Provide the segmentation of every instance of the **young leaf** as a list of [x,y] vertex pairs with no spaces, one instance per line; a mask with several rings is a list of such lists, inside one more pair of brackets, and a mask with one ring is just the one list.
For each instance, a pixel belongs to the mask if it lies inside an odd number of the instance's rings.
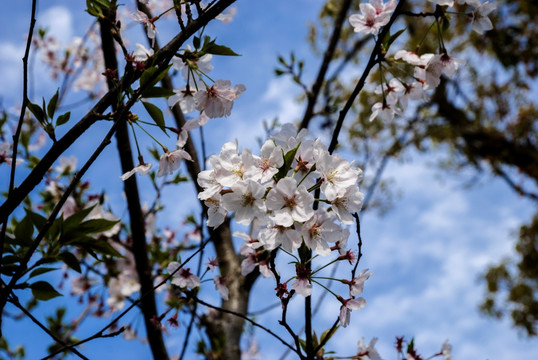
[[49,102],[47,108],[47,113],[49,118],[52,119],[54,116],[55,111],[59,94],[58,91],[58,89]]
[[277,180],[279,180],[285,177],[290,169],[292,164],[295,157],[295,155],[300,145],[300,144],[293,149],[289,151],[285,154],[283,152],[284,162],[284,163],[277,174]]
[[207,44],[209,45],[201,50],[205,53],[224,56],[240,56],[240,55],[236,53],[231,49],[228,47],[221,45],[215,44],[214,41]]
[[30,218],[27,214],[16,226],[14,232],[15,237],[16,241],[19,245],[24,245],[28,246],[32,244],[32,240],[34,229]]
[[145,69],[143,73],[142,73],[139,81],[140,83],[140,87],[144,87],[151,79],[154,75],[157,70],[157,67],[152,67]]
[[326,344],[330,339],[336,332],[338,330],[339,326],[338,326],[334,328],[330,328],[324,331],[321,336],[320,341],[321,343]]
[[143,91],[141,96],[144,98],[154,98],[165,97],[169,97],[175,94],[173,91],[162,87],[151,87]]
[[140,78],[140,85],[141,89],[143,87],[150,88],[152,87],[163,79],[172,65],[171,63],[168,67],[161,72],[155,77],[155,74],[160,70],[156,67],[151,67],[145,70],[142,74]]
[[51,299],[55,297],[62,296],[62,295],[54,289],[54,287],[47,282],[43,281],[39,281],[30,285],[31,290],[34,297],[38,300],[46,301]]
[[56,268],[41,267],[34,270],[30,273],[29,278],[31,278],[48,272],[53,271],[58,269]]
[[64,114],[59,116],[56,121],[56,126],[59,126],[64,124],[68,122],[70,118],[70,112],[68,112]]
[[46,121],[45,114],[43,109],[37,105],[32,103],[29,100],[27,106],[30,111],[41,124],[44,124]]
[[166,135],[166,133],[165,123],[162,111],[156,106],[154,104],[147,102],[142,101],[142,103],[148,113],[154,121],[161,129]]
[[395,34],[391,35],[387,42],[386,47],[385,45],[385,50],[388,51],[388,50],[392,44],[407,28],[405,28],[396,32]]
[[193,45],[196,50],[198,50],[200,46],[200,38],[198,36],[194,36],[193,39]]
[[97,205],[93,205],[93,206],[88,207],[77,212],[65,219],[63,229],[64,232],[67,232],[71,230],[76,228],[91,212]]
[[73,254],[67,251],[66,251],[59,253],[59,257],[67,266],[81,274],[81,270],[80,263],[77,257]]

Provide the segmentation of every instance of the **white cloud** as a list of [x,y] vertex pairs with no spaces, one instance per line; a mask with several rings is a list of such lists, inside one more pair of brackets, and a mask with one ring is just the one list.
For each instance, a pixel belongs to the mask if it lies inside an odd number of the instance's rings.
[[73,34],[73,18],[69,8],[62,6],[54,6],[47,9],[40,14],[38,26],[47,30],[47,34],[55,37],[57,40],[65,45],[71,42]]
[[3,96],[12,96],[19,93],[18,89],[21,89],[22,79],[22,59],[24,55],[25,43],[14,44],[9,42],[0,43],[0,75],[2,79],[2,86],[0,89],[0,94]]

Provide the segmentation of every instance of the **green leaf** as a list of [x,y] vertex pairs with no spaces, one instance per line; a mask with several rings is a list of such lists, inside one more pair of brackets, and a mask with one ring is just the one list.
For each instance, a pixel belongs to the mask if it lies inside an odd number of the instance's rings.
[[91,212],[97,205],[93,205],[93,206],[88,207],[77,212],[65,219],[63,229],[64,232],[67,232],[71,230],[76,228]]
[[38,300],[46,301],[51,299],[62,295],[54,289],[54,287],[47,282],[43,281],[39,281],[30,285],[31,290],[34,297]]
[[184,176],[180,176],[182,175],[178,173],[174,178],[175,179],[170,180],[170,183],[177,184],[181,183],[182,182],[186,182],[190,179]]
[[54,268],[42,267],[34,270],[30,273],[29,278],[30,278],[46,273],[51,271],[58,270],[58,268]]
[[144,98],[154,98],[165,97],[169,97],[175,94],[174,91],[160,87],[151,87],[143,91],[141,96]]
[[172,64],[170,64],[167,68],[162,71],[155,77],[155,74],[160,70],[156,67],[151,67],[145,70],[142,74],[140,78],[140,87],[143,88],[151,88],[165,77]]
[[40,231],[46,223],[47,219],[41,215],[37,213],[33,212],[28,209],[25,209],[27,214],[27,215],[38,231]]
[[52,119],[54,116],[55,111],[59,94],[58,89],[49,102],[47,108],[47,113],[49,118]]
[[142,73],[139,81],[140,83],[140,87],[144,87],[151,79],[153,77],[157,70],[157,67],[150,67],[146,69],[145,69],[143,73]]
[[71,229],[68,231],[64,231],[59,241],[64,244],[77,242],[78,243],[85,241],[91,241],[89,242],[96,240],[92,237],[88,236],[88,234],[99,233],[106,231],[110,229],[119,222],[103,219],[93,219],[81,223],[73,229]]
[[407,349],[407,353],[409,353],[413,351],[414,349],[414,338],[412,338],[408,345]]
[[161,129],[166,135],[166,133],[165,123],[162,111],[156,106],[154,104],[147,102],[142,101],[142,103],[148,113],[154,121]]
[[95,251],[104,255],[108,255],[116,257],[122,257],[122,255],[113,247],[105,240],[95,240],[91,245],[91,249]]
[[45,114],[43,109],[37,105],[32,103],[29,100],[27,106],[30,111],[41,124],[44,124],[46,121]]
[[279,180],[285,177],[290,169],[295,157],[297,151],[300,145],[300,142],[295,148],[289,151],[285,154],[283,152],[284,162],[284,163],[277,174],[277,180]]
[[224,56],[240,56],[240,55],[236,53],[231,49],[228,47],[221,45],[216,44],[213,40],[205,47],[201,50],[205,53]]
[[323,332],[320,339],[320,343],[322,343],[326,344],[336,332],[340,326],[337,326],[333,328],[332,327],[328,329]]
[[198,36],[194,36],[193,39],[193,45],[196,50],[198,50],[200,46],[200,38]]
[[81,274],[81,270],[80,263],[77,257],[73,254],[67,251],[66,251],[59,253],[59,257],[61,261],[62,261],[68,266],[72,269]]
[[394,34],[390,36],[385,47],[385,51],[389,51],[388,50],[392,44],[407,28],[407,27],[398,31]]
[[56,121],[56,126],[59,126],[64,124],[68,122],[70,118],[70,112],[68,112],[64,114],[59,116]]
[[14,232],[15,238],[18,244],[28,246],[32,244],[33,240],[33,236],[34,230],[32,222],[28,214],[16,225]]

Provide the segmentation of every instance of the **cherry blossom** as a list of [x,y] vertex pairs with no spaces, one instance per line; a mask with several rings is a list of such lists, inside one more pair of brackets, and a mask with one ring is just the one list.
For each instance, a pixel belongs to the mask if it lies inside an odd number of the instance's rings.
[[265,193],[265,188],[255,181],[249,179],[245,181],[240,181],[231,186],[232,193],[223,194],[221,203],[224,208],[229,211],[235,212],[236,221],[241,224],[245,225],[249,225],[255,217],[264,218],[266,211],[265,204],[263,200],[263,197]]
[[440,55],[430,54],[425,54],[420,57],[421,61],[421,64],[415,68],[414,76],[418,79],[424,83],[424,89],[435,88],[440,84],[440,78],[442,74],[443,70],[443,63]]
[[360,360],[363,356],[367,356],[370,360],[382,360],[382,359],[378,352],[375,348],[375,345],[378,339],[376,337],[372,338],[368,345],[364,345],[364,338],[360,338],[358,345],[358,352],[357,356],[358,356]]
[[334,218],[324,209],[318,209],[311,218],[302,225],[301,232],[305,244],[313,251],[317,254],[324,256],[330,254],[331,251],[327,243],[329,242],[333,243],[349,238],[349,230],[344,228],[333,222]]
[[163,175],[168,174],[174,174],[172,173],[180,167],[181,160],[185,159],[191,161],[193,161],[189,154],[185,151],[181,149],[178,149],[171,152],[167,151],[161,156],[159,164],[159,169],[157,173],[157,177],[165,176]]
[[363,292],[364,286],[365,281],[371,277],[372,273],[367,271],[369,270],[367,269],[360,271],[359,275],[349,282],[350,292],[350,296],[353,297],[359,295]]
[[274,211],[270,218],[277,224],[288,227],[292,225],[296,221],[302,222],[309,219],[313,216],[314,212],[310,206],[314,200],[314,198],[303,185],[297,187],[297,183],[295,179],[291,178],[283,178],[271,189],[267,195],[266,202],[267,209]]
[[172,284],[182,288],[190,288],[192,289],[200,286],[200,279],[195,275],[190,272],[190,268],[182,268],[177,271],[180,266],[179,262],[172,261],[174,262],[170,262],[167,268],[168,273],[171,274],[175,272],[171,281]]
[[137,166],[131,170],[125,173],[120,178],[124,181],[131,177],[133,174],[138,173],[142,175],[144,175],[148,174],[153,164],[149,163],[142,163]]
[[[382,27],[388,23],[390,19],[391,13],[395,7],[391,5],[379,12],[377,11],[381,8],[379,6],[380,1],[372,1],[369,3],[361,3],[360,5],[361,14],[354,14],[349,17],[350,24],[354,27],[354,31],[359,33],[376,35]],[[372,6],[372,2],[379,7]]]
[[335,213],[339,220],[344,224],[354,224],[354,219],[352,214],[360,211],[362,207],[362,203],[364,198],[364,194],[360,192],[359,187],[351,186],[338,191],[335,199],[331,201],[332,209]]
[[352,298],[345,300],[339,296],[339,300],[343,303],[340,309],[340,314],[339,318],[341,324],[344,328],[348,326],[350,322],[350,315],[352,310],[357,310],[361,309],[366,305],[366,301],[364,298],[360,297],[356,299]]
[[[4,142],[0,144],[0,164],[5,163],[10,166],[12,165],[12,159],[11,154],[12,156],[11,149],[11,144],[8,142]],[[17,158],[16,165],[17,166],[24,162],[24,160],[19,158]]]
[[204,203],[208,208],[208,215],[207,226],[215,228],[222,224],[224,221],[227,213],[225,209],[221,205],[220,197],[221,198],[220,194],[217,194],[205,200]]
[[446,340],[442,345],[441,354],[443,355],[443,359],[441,360],[453,360],[453,358],[451,355],[452,347],[448,342],[448,340]]
[[222,276],[215,276],[214,279],[215,289],[218,290],[221,296],[225,301],[228,300],[228,296],[229,292],[227,285],[226,287],[227,281],[226,277]]
[[261,230],[259,236],[265,249],[272,250],[280,246],[285,250],[291,253],[297,249],[301,245],[302,241],[301,233],[292,227],[287,227],[279,225],[268,225],[268,227]]
[[267,140],[263,145],[260,151],[260,157],[253,157],[254,165],[248,172],[248,176],[254,180],[258,180],[262,183],[270,182],[274,174],[278,173],[279,168],[283,165],[284,161],[282,154],[282,147],[278,146],[271,140]]
[[210,118],[215,118],[227,116],[231,115],[231,110],[233,106],[233,101],[239,98],[246,89],[245,85],[239,84],[231,88],[231,81],[217,80],[213,86],[207,87],[205,91],[197,91],[194,96],[197,110],[202,111]]
[[135,13],[131,14],[131,16],[134,20],[143,24],[146,29],[147,35],[148,38],[151,39],[151,46],[153,47],[154,44],[157,31],[154,23],[155,19],[149,19],[147,15],[143,12],[137,9],[137,13]]
[[302,264],[297,264],[296,266],[297,278],[293,283],[291,287],[294,290],[299,294],[305,297],[311,296],[312,290],[312,286],[310,280],[311,270]]
[[477,33],[481,34],[494,28],[488,16],[492,11],[496,9],[496,4],[486,1],[482,3],[478,0],[466,1],[468,3],[475,7],[471,15],[471,21],[472,29]]
[[142,44],[138,43],[136,43],[136,49],[133,53],[133,57],[135,61],[140,62],[146,61],[148,58],[154,55],[154,50],[152,49],[146,49]]
[[316,169],[321,175],[322,180],[321,189],[329,201],[335,200],[338,194],[338,192],[351,186],[355,186],[362,175],[362,171],[353,168],[351,163],[344,159],[338,154],[331,155],[326,151],[320,158],[316,165]]
[[184,87],[174,91],[175,95],[168,97],[168,105],[171,107],[178,103],[183,113],[187,114],[196,110],[196,105],[194,96],[197,91],[189,87]]
[[182,75],[188,82],[193,81],[193,85],[197,88],[199,84],[195,76],[193,76],[193,72],[207,74],[213,69],[213,65],[211,64],[212,56],[211,54],[206,54],[200,57],[197,56],[190,45],[187,45],[187,49],[183,52],[182,56],[174,56],[172,59],[172,64],[173,68],[181,72]]

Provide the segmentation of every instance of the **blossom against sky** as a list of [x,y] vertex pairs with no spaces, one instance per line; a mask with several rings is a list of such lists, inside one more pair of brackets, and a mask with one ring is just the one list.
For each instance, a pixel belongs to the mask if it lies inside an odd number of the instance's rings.
[[[365,285],[362,295],[367,301],[365,308],[353,312],[350,325],[345,329],[340,329],[330,348],[346,354],[355,352],[359,339],[378,337],[376,347],[384,359],[395,358],[392,346],[395,336],[415,337],[418,348],[425,354],[436,353],[447,338],[451,341],[454,359],[531,359],[538,351],[536,341],[521,339],[506,321],[500,322],[479,316],[478,308],[484,289],[477,279],[487,265],[512,253],[514,234],[520,223],[529,220],[533,205],[517,197],[500,181],[487,178],[472,189],[465,189],[460,175],[447,175],[414,154],[413,162],[391,165],[387,173],[396,180],[395,186],[404,193],[392,211],[382,218],[370,212],[362,217],[364,248],[360,268],[369,268],[373,274]],[[245,84],[247,89],[235,103],[229,118],[216,119],[205,128],[209,153],[218,153],[223,143],[237,139],[240,148],[256,146],[255,136],[264,136],[262,122],[277,116],[284,122],[298,120],[303,109],[293,101],[301,91],[285,79],[274,79],[273,74],[277,55],[294,50],[298,56],[309,57],[306,22],[314,19],[322,1],[306,0],[261,0],[255,1],[239,0],[236,5],[238,13],[230,24],[211,28],[220,41],[240,53],[241,57],[220,59],[213,62],[212,76],[229,79],[234,84]],[[6,4],[0,18],[11,29],[0,36],[0,73],[4,83],[0,93],[4,107],[20,103],[17,96],[21,91],[21,60],[28,23],[29,2],[12,2]],[[40,1],[38,23],[49,28],[65,45],[72,36],[82,36],[90,22],[88,15],[70,1]],[[85,352],[91,358],[115,358],[147,359],[149,352],[140,344],[119,339],[102,339],[86,345]],[[37,328],[29,324],[6,322],[4,330],[13,341],[28,344],[28,332],[32,331],[36,346],[28,348],[28,358],[38,358],[49,341]],[[111,201],[121,198],[121,184],[119,167],[117,176],[99,178],[100,169],[118,166],[112,146],[88,176],[95,177],[94,186],[103,187],[117,178]],[[181,216],[189,214],[196,205],[195,195],[191,200],[183,202],[181,207],[171,203],[168,218],[164,220],[179,228]],[[251,304],[252,310],[263,308],[274,283],[261,278],[256,286]],[[262,359],[276,359],[285,351],[275,346],[267,335],[258,331]],[[52,94],[59,85],[37,71],[33,74],[35,94]],[[319,315],[319,324],[332,323],[338,315],[341,303],[328,299]],[[43,318],[68,297],[40,305],[39,313]],[[172,352],[180,350],[182,339],[180,329],[168,338]],[[300,301],[290,303],[290,319],[300,324]],[[275,318],[279,308],[260,320],[264,325],[278,328]],[[307,64],[312,74],[320,59],[307,58]],[[0,169],[0,188],[6,189],[5,170]],[[81,157],[86,144],[80,144],[73,152]],[[319,288],[313,288],[314,303],[321,293]],[[352,160],[353,154],[345,153],[346,158]],[[157,36],[166,35],[160,29]],[[171,190],[166,196],[175,196]]]

